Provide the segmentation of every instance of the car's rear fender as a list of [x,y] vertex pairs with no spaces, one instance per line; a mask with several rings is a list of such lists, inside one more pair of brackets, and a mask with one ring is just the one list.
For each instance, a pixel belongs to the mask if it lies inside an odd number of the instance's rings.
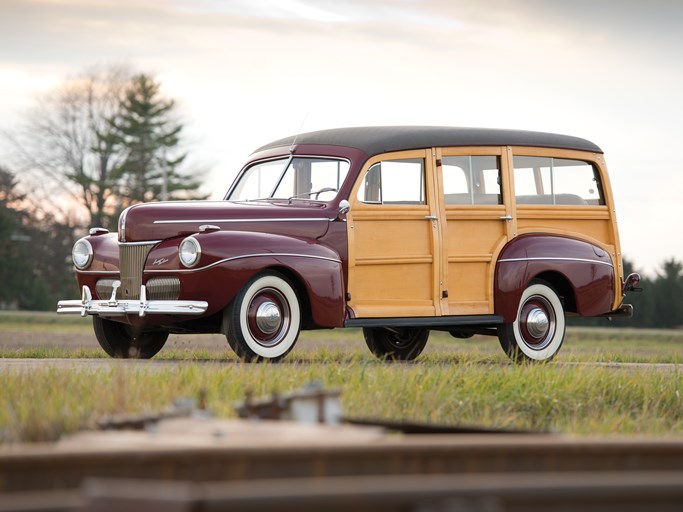
[[595,316],[609,312],[614,301],[615,287],[615,271],[613,262],[609,254],[598,246],[583,240],[557,235],[530,234],[521,236],[509,242],[501,252],[496,265],[494,284],[495,310],[496,314],[504,316],[505,322],[512,322],[516,318],[518,305],[523,291],[533,279],[540,278],[547,281],[556,288],[565,301],[565,309],[583,316]]

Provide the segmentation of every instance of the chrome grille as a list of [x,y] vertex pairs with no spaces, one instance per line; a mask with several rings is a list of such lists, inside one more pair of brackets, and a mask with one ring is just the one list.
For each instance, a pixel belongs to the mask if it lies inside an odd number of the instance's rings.
[[105,300],[110,298],[112,292],[114,279],[99,279],[96,284],[96,291],[97,295],[100,299]]
[[[180,294],[180,282],[178,278],[174,277],[156,277],[147,281],[146,286],[148,300],[177,300]],[[112,292],[114,279],[99,279],[96,284],[96,291],[99,298],[105,300],[110,298]],[[124,298],[119,290],[116,299]]]
[[156,244],[129,244],[119,243],[120,267],[120,274],[121,286],[117,294],[118,298],[126,300],[140,298],[140,289],[142,282],[142,274],[147,256],[152,248]]
[[149,279],[146,284],[147,296],[149,300],[177,300],[180,293],[180,282],[178,278],[174,277],[157,277]]

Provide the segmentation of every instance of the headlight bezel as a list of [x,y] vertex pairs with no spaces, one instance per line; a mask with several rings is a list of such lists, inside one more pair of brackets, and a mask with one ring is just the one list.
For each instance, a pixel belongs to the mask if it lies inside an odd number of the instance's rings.
[[[75,242],[72,248],[72,261],[76,269],[81,270],[87,269],[92,264],[94,253],[91,243],[85,238],[81,238]],[[77,253],[77,247],[83,247],[85,251]]]
[[[180,262],[184,267],[189,268],[193,268],[197,266],[201,258],[202,251],[201,246],[198,240],[191,235],[183,240],[180,244],[178,248],[178,257]],[[184,259],[183,254],[185,253],[184,248],[191,248],[193,249],[192,258],[189,260]],[[186,254],[190,254],[189,252]]]

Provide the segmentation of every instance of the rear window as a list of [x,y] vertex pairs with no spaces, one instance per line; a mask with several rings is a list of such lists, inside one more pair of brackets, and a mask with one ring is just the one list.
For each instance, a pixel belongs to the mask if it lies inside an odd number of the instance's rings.
[[598,173],[593,164],[580,160],[530,156],[519,156],[515,155],[513,160],[514,164],[514,181],[517,204],[568,205],[604,205],[604,199]]

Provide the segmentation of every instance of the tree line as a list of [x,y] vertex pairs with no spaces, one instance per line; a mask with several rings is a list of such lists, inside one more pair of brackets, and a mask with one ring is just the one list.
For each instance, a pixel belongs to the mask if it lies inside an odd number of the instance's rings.
[[75,239],[84,235],[89,227],[103,227],[116,231],[119,214],[127,207],[135,203],[156,200],[193,199],[206,198],[199,191],[201,174],[187,166],[187,153],[183,148],[183,123],[179,121],[176,101],[162,94],[161,83],[150,74],[136,71],[126,66],[113,66],[89,69],[67,80],[37,100],[35,108],[26,115],[25,124],[11,133],[4,133],[5,142],[13,149],[11,157],[0,164],[0,309],[54,310],[57,300],[77,293],[70,260],[71,247]]
[[[683,262],[670,258],[661,263],[654,276],[648,276],[641,273],[642,280],[639,286],[643,292],[630,292],[626,297],[624,302],[632,304],[634,308],[634,316],[629,319],[614,319],[610,321],[603,319],[574,319],[568,324],[625,327],[658,328],[678,328],[683,327]],[[625,258],[623,262],[625,275],[635,271],[632,262]]]

